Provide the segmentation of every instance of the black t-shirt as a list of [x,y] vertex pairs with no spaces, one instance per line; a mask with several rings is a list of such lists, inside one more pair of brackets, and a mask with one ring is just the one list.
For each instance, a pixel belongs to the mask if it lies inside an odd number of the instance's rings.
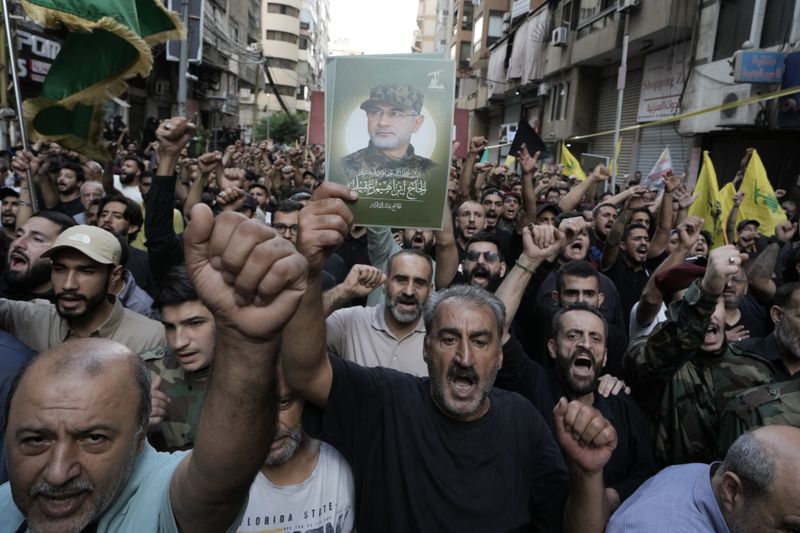
[[[605,485],[615,489],[623,501],[657,470],[651,441],[643,414],[633,398],[623,393],[606,398],[596,393],[594,406],[607,418],[617,432],[617,445],[603,471]],[[503,365],[497,376],[496,386],[518,393],[532,402],[554,432],[555,424],[552,410],[562,396],[566,397],[566,390],[553,369],[547,370],[527,357],[518,341],[513,337],[505,344]]]
[[622,308],[625,331],[629,329],[630,312],[635,303],[640,300],[643,290],[652,272],[657,268],[663,258],[661,256],[649,259],[645,263],[642,269],[636,270],[627,264],[623,257],[623,253],[620,253],[614,263],[607,269],[602,272],[612,280],[618,292]]
[[736,324],[725,326],[726,331],[741,325],[749,332],[749,337],[753,338],[758,337],[765,337],[771,333],[773,329],[773,324],[769,316],[766,306],[762,305],[750,294],[745,294],[740,300],[738,304],[738,309],[740,312],[740,317]]
[[78,198],[68,202],[59,202],[54,208],[54,210],[59,211],[73,217],[78,214],[84,212],[84,207],[80,200],[79,196]]
[[355,482],[357,505],[356,528],[366,532],[499,532],[531,530],[531,524],[561,524],[566,500],[568,476],[559,448],[541,415],[521,396],[501,390],[490,391],[491,408],[484,416],[474,422],[462,422],[446,417],[431,400],[429,380],[384,368],[368,368],[331,356],[333,375],[331,391],[324,412],[307,404],[304,414],[304,427],[311,434],[333,445],[350,462]]

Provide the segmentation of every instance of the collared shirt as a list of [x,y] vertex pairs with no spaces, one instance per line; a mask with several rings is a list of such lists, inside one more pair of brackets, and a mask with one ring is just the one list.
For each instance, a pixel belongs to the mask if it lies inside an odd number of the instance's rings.
[[[12,334],[36,351],[40,352],[62,343],[68,339],[78,336],[71,329],[68,321],[59,315],[55,305],[45,300],[35,300],[31,302],[24,302],[0,299],[0,328]],[[118,342],[126,346],[145,360],[155,359],[163,357],[167,349],[164,328],[162,324],[124,308],[118,299],[114,298],[113,306],[108,318],[89,336],[104,338]]]
[[656,533],[674,533],[681,532],[704,533],[730,533],[714,494],[710,481],[712,471],[719,463],[710,465],[693,463],[668,467],[647,481],[629,498],[620,507],[611,517],[606,528],[606,533],[637,533],[641,532]]
[[750,352],[755,353],[771,363],[775,371],[774,381],[779,382],[793,380],[800,380],[800,372],[790,374],[780,354],[774,332],[764,337],[746,339],[738,343],[741,348]]
[[403,338],[397,338],[389,329],[385,320],[385,305],[373,307],[353,307],[339,310],[330,315],[326,320],[327,340],[327,350],[345,359],[367,367],[386,367],[418,376],[428,376],[427,364],[423,361],[423,343],[425,332],[423,321],[419,319],[414,330]]
[[118,296],[118,298],[126,308],[136,312],[149,318],[155,318],[153,307],[154,301],[144,290],[137,285],[130,271],[126,269],[123,272],[123,286]]

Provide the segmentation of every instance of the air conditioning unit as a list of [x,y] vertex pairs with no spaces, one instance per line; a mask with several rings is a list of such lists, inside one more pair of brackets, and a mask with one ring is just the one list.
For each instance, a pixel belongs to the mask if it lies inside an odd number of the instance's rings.
[[551,44],[554,46],[562,47],[566,47],[568,38],[569,30],[567,26],[562,26],[554,29],[552,33]]
[[[728,109],[724,109],[719,112],[719,126],[735,126],[754,125],[759,108],[758,104],[751,104],[738,106]],[[720,90],[721,98],[720,104],[727,104],[750,98],[753,94],[753,86],[749,84],[747,85],[725,87]]]
[[159,79],[155,81],[154,87],[154,91],[155,95],[160,96],[164,96],[168,95],[169,91],[169,81]]
[[629,12],[641,6],[641,0],[617,0],[617,12]]
[[539,84],[537,92],[537,96],[547,96],[551,93],[552,87],[551,85],[545,82],[543,82]]

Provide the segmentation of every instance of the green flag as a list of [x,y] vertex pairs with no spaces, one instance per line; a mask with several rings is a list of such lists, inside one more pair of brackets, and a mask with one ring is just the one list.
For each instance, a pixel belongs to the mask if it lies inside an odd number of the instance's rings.
[[185,30],[176,14],[166,10],[159,0],[22,0],[22,4],[29,17],[46,28],[53,29],[67,28],[69,32],[44,81],[40,95],[36,99],[27,100],[23,106],[27,125],[32,137],[56,141],[66,147],[96,158],[105,159],[105,153],[97,143],[103,127],[103,110],[99,104],[124,92],[128,88],[125,80],[137,75],[147,77],[152,67],[151,45],[172,38],[179,39],[185,37]]

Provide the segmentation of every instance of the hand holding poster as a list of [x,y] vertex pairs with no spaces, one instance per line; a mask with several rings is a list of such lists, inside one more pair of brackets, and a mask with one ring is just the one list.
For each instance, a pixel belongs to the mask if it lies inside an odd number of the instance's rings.
[[453,112],[455,73],[453,61],[405,56],[357,56],[332,58],[329,63],[329,75],[326,90],[326,109],[331,121],[325,125],[330,157],[326,162],[326,175],[330,181],[344,184],[359,192],[359,200],[352,207],[357,225],[441,229],[449,174]]

